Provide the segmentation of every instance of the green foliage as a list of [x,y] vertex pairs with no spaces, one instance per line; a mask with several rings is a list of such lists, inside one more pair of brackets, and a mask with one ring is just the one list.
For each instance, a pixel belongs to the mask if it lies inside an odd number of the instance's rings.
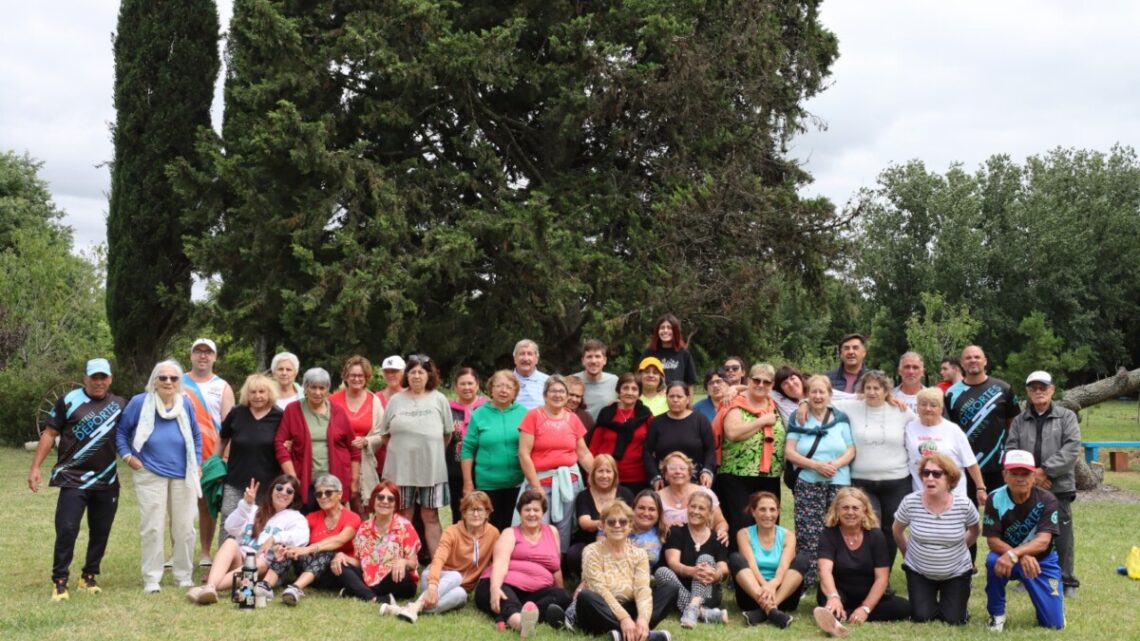
[[853,282],[866,292],[868,307],[879,313],[875,349],[897,354],[906,349],[906,322],[920,310],[921,292],[940,292],[948,306],[967,306],[971,316],[981,323],[976,338],[994,364],[1002,363],[1022,346],[1021,322],[1035,311],[1043,313],[1049,326],[1070,350],[1087,345],[1090,357],[1077,378],[1082,381],[1140,362],[1140,283],[1133,270],[1140,258],[1140,164],[1132,147],[1115,147],[1107,153],[1059,148],[1018,165],[1005,156],[993,156],[972,175],[956,165],[944,174],[930,173],[920,161],[890,167],[880,175],[878,189],[862,192],[858,205],[864,213],[858,224]]
[[922,292],[920,296],[923,308],[923,315],[914,314],[906,321],[906,336],[909,349],[915,351],[923,356],[925,371],[938,373],[942,357],[958,357],[963,349],[970,344],[980,327],[980,323],[972,316],[966,304],[948,305],[943,294]]
[[193,157],[198,128],[210,125],[209,112],[219,65],[217,46],[220,25],[213,0],[174,0],[166,2],[123,0],[114,40],[116,121],[113,129],[114,155],[108,224],[108,249],[107,313],[111,322],[121,381],[139,386],[189,316],[192,265],[183,248],[183,236],[201,233],[209,223],[198,202],[180,200],[166,175],[166,166],[179,157]]
[[383,3],[366,9],[329,1],[298,4],[237,0],[230,29],[223,136],[200,135],[204,161],[180,163],[174,175],[184,196],[216,213],[208,234],[191,240],[189,250],[201,272],[220,276],[219,326],[252,345],[264,365],[274,345],[286,345],[306,362],[329,365],[354,352],[381,354],[416,348],[447,364],[470,364],[485,370],[508,364],[511,345],[523,335],[540,339],[546,368],[571,369],[583,337],[598,337],[614,345],[614,365],[628,365],[646,344],[649,323],[666,310],[681,315],[699,350],[763,352],[772,306],[803,281],[817,292],[838,249],[834,230],[845,222],[827,201],[799,199],[796,190],[810,178],[784,154],[786,143],[809,122],[803,103],[821,90],[837,51],[836,38],[819,25],[816,2],[746,0],[720,3],[428,2]]
[[48,231],[57,241],[71,243],[71,229],[60,224],[63,214],[52,201],[48,186],[37,174],[43,165],[26,154],[21,156],[11,151],[0,154],[0,252],[12,248],[14,241],[13,234],[18,230],[30,230],[35,229]]
[[1047,324],[1045,315],[1040,312],[1033,312],[1020,323],[1018,328],[1024,339],[1019,350],[1009,354],[1003,368],[995,373],[998,377],[1009,382],[1019,391],[1024,391],[1024,382],[1030,373],[1036,370],[1044,370],[1050,373],[1058,389],[1064,389],[1070,373],[1078,371],[1087,364],[1091,351],[1090,345],[1082,345],[1066,351],[1064,341],[1053,332]]
[[98,252],[83,257],[70,254],[70,244],[49,228],[14,230],[10,236],[11,245],[0,253],[0,316],[0,334],[9,337],[0,358],[0,388],[5,390],[0,407],[0,443],[16,443],[36,436],[36,419],[44,399],[81,377],[81,365],[89,358],[110,355],[110,337],[103,304],[103,258]]

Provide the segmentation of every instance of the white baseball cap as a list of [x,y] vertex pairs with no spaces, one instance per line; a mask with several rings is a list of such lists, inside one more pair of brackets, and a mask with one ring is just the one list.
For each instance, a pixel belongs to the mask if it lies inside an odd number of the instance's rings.
[[212,340],[207,338],[197,338],[193,343],[191,347],[191,351],[202,345],[208,346],[212,352],[217,353],[216,343]]
[[403,358],[398,355],[391,355],[384,359],[381,365],[381,370],[403,370],[406,368],[406,364]]
[[92,376],[99,374],[111,375],[111,366],[108,360],[104,358],[95,358],[86,362],[86,376]]
[[1027,377],[1026,384],[1027,385],[1034,383],[1040,383],[1046,385],[1053,385],[1052,379],[1049,373],[1045,371],[1039,370],[1033,372]]
[[1033,454],[1024,450],[1014,449],[1006,450],[1004,456],[1003,469],[1021,469],[1036,470]]

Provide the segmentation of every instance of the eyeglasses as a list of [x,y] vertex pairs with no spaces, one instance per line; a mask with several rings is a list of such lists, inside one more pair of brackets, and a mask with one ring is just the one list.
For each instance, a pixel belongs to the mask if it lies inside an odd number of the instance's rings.
[[364,374],[360,373],[351,373],[353,374],[349,374],[344,378],[349,379],[363,379],[367,377]]
[[409,367],[414,363],[425,364],[430,363],[431,359],[427,355],[423,354],[409,354],[406,358],[406,363]]
[[314,493],[317,499],[329,498],[341,492],[338,490],[319,490]]
[[629,520],[623,517],[621,518],[612,518],[606,519],[605,524],[609,527],[619,527],[617,528],[625,527],[629,524]]
[[924,469],[920,472],[922,477],[930,477],[935,479],[939,479],[943,477],[945,473],[943,470],[933,469]]
[[171,383],[179,381],[179,376],[167,375],[157,375],[155,378],[156,381],[165,383],[167,382]]
[[488,509],[481,507],[471,507],[466,510],[467,513],[474,514],[483,514],[487,513]]
[[289,485],[283,484],[276,484],[274,487],[275,492],[284,493],[290,496],[294,495],[295,491],[293,487]]
[[755,377],[751,378],[751,382],[759,386],[770,386],[773,384],[773,380]]
[[683,464],[671,464],[666,466],[666,472],[689,472],[691,468],[687,465]]
[[378,494],[375,498],[375,502],[380,503],[396,503],[396,497],[391,494]]

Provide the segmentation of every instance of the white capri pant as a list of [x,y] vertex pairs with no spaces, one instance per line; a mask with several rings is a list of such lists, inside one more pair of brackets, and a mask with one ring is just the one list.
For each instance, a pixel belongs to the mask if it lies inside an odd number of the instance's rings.
[[168,515],[171,523],[173,577],[177,585],[192,583],[193,559],[196,537],[194,522],[198,512],[196,488],[189,485],[184,478],[170,478],[159,476],[144,468],[134,471],[133,478],[140,515],[141,570],[144,586],[159,585],[163,576],[165,527]]

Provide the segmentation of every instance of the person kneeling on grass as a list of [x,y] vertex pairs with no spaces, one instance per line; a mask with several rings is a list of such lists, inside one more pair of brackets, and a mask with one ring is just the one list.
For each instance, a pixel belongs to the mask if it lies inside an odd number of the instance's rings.
[[[205,585],[192,588],[187,593],[188,600],[201,605],[217,603],[217,590],[231,588],[233,572],[242,567],[244,555],[255,552],[258,575],[263,576],[271,569],[279,574],[287,569],[289,561],[283,554],[286,547],[307,544],[309,537],[309,527],[305,518],[297,509],[300,504],[299,481],[291,475],[279,475],[273,482],[272,486],[255,506],[259,483],[252,479],[237,507],[225,520],[224,527],[232,537],[223,542],[215,556]],[[254,592],[272,599],[272,589],[263,581],[258,581]]]
[[1065,624],[1062,591],[1062,574],[1054,541],[1060,530],[1058,520],[1058,501],[1051,492],[1034,485],[1035,462],[1032,453],[1022,450],[1011,449],[1005,451],[1002,476],[1007,485],[988,495],[983,520],[983,532],[990,550],[986,560],[987,576],[986,587],[989,630],[1001,632],[1006,622],[1006,585],[1012,579],[1020,581],[1025,588],[1035,609],[1038,624],[1046,628],[1063,629]]
[[552,627],[558,628],[571,624],[590,634],[609,634],[617,641],[670,641],[669,632],[651,630],[665,617],[676,598],[679,584],[663,584],[651,590],[648,556],[644,549],[630,544],[628,538],[632,528],[634,512],[625,502],[617,500],[601,511],[603,539],[587,546],[583,553],[582,582],[575,601],[564,614],[558,605],[548,607],[547,620]]
[[[314,492],[319,509],[305,516],[310,530],[309,545],[288,547],[284,551],[284,557],[292,562],[294,571],[298,574],[295,581],[287,586],[282,593],[282,602],[289,606],[296,606],[304,595],[304,589],[310,585],[334,589],[338,585],[339,566],[334,573],[332,563],[338,552],[351,556],[354,551],[353,539],[362,522],[361,517],[342,504],[343,484],[339,478],[327,473],[317,479]],[[272,567],[265,573],[264,582],[269,588],[276,586],[279,576]]]
[[481,491],[472,491],[460,501],[461,522],[449,526],[443,533],[428,571],[423,575],[421,596],[402,608],[389,604],[381,604],[380,615],[395,614],[399,619],[412,623],[416,621],[420,612],[439,614],[464,607],[469,592],[473,591],[480,576],[492,561],[492,553],[500,532],[488,522],[493,508],[489,495]]

